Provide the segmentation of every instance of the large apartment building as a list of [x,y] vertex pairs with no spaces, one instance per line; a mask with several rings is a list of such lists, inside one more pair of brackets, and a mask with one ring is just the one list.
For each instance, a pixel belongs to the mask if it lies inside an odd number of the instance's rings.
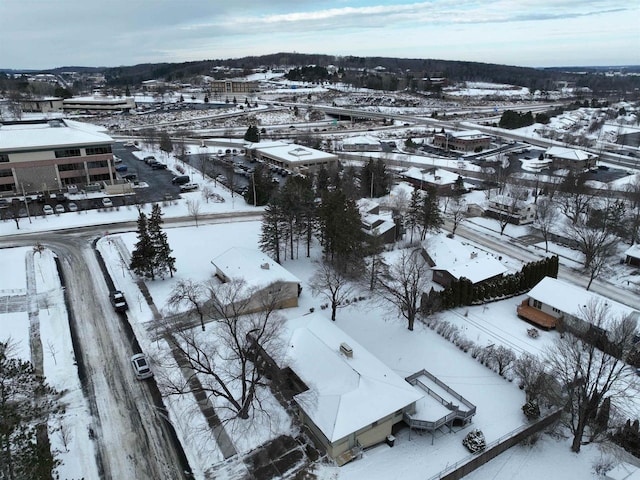
[[0,193],[29,193],[60,190],[69,185],[81,186],[92,183],[101,182],[114,183],[115,177],[112,149],[113,139],[108,135],[97,130],[97,127],[79,122],[61,119],[49,120],[44,119],[28,121],[10,121],[0,122]]

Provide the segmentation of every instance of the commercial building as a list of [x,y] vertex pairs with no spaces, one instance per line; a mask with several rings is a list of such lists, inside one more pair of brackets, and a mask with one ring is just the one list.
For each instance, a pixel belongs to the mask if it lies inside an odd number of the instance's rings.
[[224,80],[212,80],[209,85],[213,94],[243,94],[255,92],[258,90],[258,83],[253,81],[241,80],[226,79]]
[[58,119],[52,120],[14,121],[0,122],[0,193],[29,193],[59,190],[70,184],[79,186],[100,182],[114,183],[116,177],[113,162],[112,145],[114,141],[110,136],[101,132],[94,126],[75,121]]
[[280,141],[272,142],[260,142],[246,145],[246,147],[252,157],[265,162],[269,164],[284,168],[292,172],[304,174],[317,171],[323,166],[328,169],[338,165],[338,157],[337,155],[294,144],[290,144]]
[[478,152],[483,150],[489,148],[491,141],[491,137],[476,130],[468,130],[466,131],[462,131],[439,133],[434,136],[433,143],[434,146],[446,150],[453,150],[465,152]]

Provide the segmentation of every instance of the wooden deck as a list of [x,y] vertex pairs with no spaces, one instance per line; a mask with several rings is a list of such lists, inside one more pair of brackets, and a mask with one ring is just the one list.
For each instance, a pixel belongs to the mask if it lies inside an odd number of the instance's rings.
[[543,329],[547,330],[556,328],[557,319],[554,317],[535,308],[528,305],[527,300],[524,300],[521,305],[518,305],[517,310],[518,316],[535,325]]

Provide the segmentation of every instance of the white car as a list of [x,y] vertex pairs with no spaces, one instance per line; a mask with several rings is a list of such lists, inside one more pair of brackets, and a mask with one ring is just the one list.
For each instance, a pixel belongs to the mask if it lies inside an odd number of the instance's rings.
[[68,208],[70,212],[74,212],[78,211],[78,207],[76,203],[72,202],[71,201],[68,205]]
[[107,208],[113,207],[113,204],[111,199],[107,197],[106,197],[102,199],[102,203],[104,207],[109,207]]
[[54,213],[54,210],[52,206],[47,204],[43,206],[43,211],[45,215],[50,215]]
[[55,208],[55,213],[60,214],[65,212],[65,209],[63,205],[61,204],[57,204]]
[[142,380],[147,379],[153,377],[153,373],[147,360],[145,355],[141,353],[132,356],[131,361],[134,371],[134,373],[137,379]]
[[125,147],[134,147],[136,146],[134,142],[135,141],[127,141],[122,145]]
[[187,192],[197,190],[199,187],[200,186],[196,183],[187,183],[185,184],[180,186],[180,191],[183,192]]

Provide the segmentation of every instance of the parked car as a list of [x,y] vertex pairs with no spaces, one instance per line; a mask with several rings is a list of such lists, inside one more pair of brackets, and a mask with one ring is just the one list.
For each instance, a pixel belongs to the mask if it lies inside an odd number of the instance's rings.
[[55,208],[55,212],[56,214],[60,214],[65,212],[65,209],[63,205],[61,204],[57,204]]
[[46,203],[43,207],[43,211],[45,215],[50,215],[54,213],[54,210],[52,206],[47,204]]
[[111,199],[107,197],[106,197],[102,199],[102,205],[105,207],[113,207],[113,204]]
[[147,360],[145,355],[141,353],[132,356],[131,361],[134,371],[136,378],[140,380],[147,379],[153,377],[153,373]]
[[124,296],[122,292],[118,290],[110,292],[110,299],[112,304],[114,308],[117,312],[123,312],[128,309],[128,305]]
[[146,156],[148,157],[144,157],[144,162],[147,164],[151,164],[149,163],[153,162],[157,161],[155,157],[153,156]]
[[122,163],[122,159],[119,157],[115,155],[114,154],[113,159],[114,164],[118,164]]
[[180,186],[180,191],[183,192],[187,192],[197,190],[199,187],[200,186],[196,183],[187,183],[185,184]]
[[163,163],[156,161],[149,163],[152,169],[167,169],[167,165]]
[[116,166],[115,169],[118,172],[125,172],[128,170],[128,166],[125,164],[120,164]]
[[124,142],[123,146],[126,147],[134,147],[136,146],[134,142],[134,141],[129,140],[131,141],[128,141]]
[[71,201],[68,205],[68,208],[70,212],[74,212],[78,211],[78,207],[76,203],[72,202]]
[[176,176],[170,181],[174,184],[181,185],[183,185],[190,182],[190,177],[187,175],[181,175],[180,176]]
[[133,181],[137,180],[137,174],[133,173],[131,173],[123,176],[121,177],[125,180],[129,181]]

